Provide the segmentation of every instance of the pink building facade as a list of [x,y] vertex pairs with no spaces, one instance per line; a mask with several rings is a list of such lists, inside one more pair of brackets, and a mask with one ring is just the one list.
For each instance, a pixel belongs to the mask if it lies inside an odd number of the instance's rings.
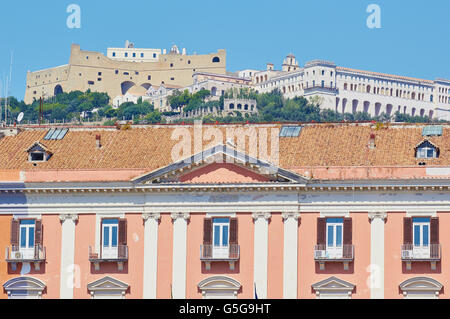
[[[107,298],[130,299],[225,299],[285,299],[350,298],[354,299],[449,298],[450,265],[445,264],[450,251],[450,240],[445,231],[450,222],[449,166],[436,166],[440,175],[434,178],[425,175],[423,167],[410,167],[410,178],[395,179],[381,173],[375,178],[342,179],[335,177],[335,170],[331,170],[327,180],[325,167],[319,167],[321,178],[308,177],[305,171],[314,172],[314,167],[283,168],[251,156],[230,146],[219,144],[189,161],[173,162],[152,170],[124,168],[120,171],[104,168],[93,174],[85,170],[20,170],[19,174],[8,173],[0,186],[0,225],[2,232],[0,240],[5,249],[5,257],[0,263],[0,277],[3,287],[2,298],[87,299]],[[364,168],[373,172],[373,168],[354,167],[354,173],[359,176]],[[234,159],[223,164],[218,158]],[[55,181],[56,176],[64,176],[64,180]],[[447,155],[442,148],[439,155]],[[400,167],[396,172],[406,171]]]

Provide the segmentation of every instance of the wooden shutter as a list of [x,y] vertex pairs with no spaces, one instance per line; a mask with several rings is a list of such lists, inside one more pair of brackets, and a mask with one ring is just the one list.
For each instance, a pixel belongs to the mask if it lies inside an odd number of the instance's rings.
[[238,223],[237,218],[231,218],[230,221],[230,236],[229,243],[232,244],[238,244]]
[[18,220],[14,220],[14,218],[11,223],[11,245],[16,246],[20,245],[19,244],[19,232],[20,224]]
[[204,245],[212,245],[212,219],[210,218],[205,218],[204,221],[204,234],[203,241]]
[[317,223],[317,245],[325,245],[326,243],[326,218],[318,218]]
[[127,245],[127,220],[125,219],[119,219],[119,228],[118,237],[119,245]]
[[404,219],[404,235],[403,233],[404,239],[404,244],[412,244],[413,241],[412,236],[412,230],[413,232],[412,225],[412,218],[406,217]]
[[343,241],[344,245],[351,245],[352,243],[352,218],[345,218],[343,227],[344,225]]
[[430,223],[430,243],[433,244],[439,244],[439,218],[431,218]]
[[36,220],[35,225],[35,243],[36,245],[40,245],[43,243],[42,239],[43,241],[42,235],[43,237],[43,228],[42,221],[40,220]]

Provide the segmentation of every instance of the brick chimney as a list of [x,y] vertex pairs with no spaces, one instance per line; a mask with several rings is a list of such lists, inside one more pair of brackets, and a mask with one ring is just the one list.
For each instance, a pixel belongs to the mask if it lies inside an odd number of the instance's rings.
[[376,145],[375,143],[376,135],[373,133],[371,133],[369,143],[369,149],[375,149]]
[[96,145],[98,149],[100,149],[102,145],[101,144],[101,135],[97,134],[99,135],[96,135]]

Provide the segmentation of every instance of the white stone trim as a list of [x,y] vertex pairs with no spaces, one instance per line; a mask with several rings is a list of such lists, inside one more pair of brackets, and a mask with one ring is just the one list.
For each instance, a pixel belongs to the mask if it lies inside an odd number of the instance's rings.
[[440,282],[428,277],[416,277],[407,280],[401,283],[399,287],[403,294],[404,298],[408,298],[410,294],[428,295],[433,296],[434,299],[438,299],[441,289],[442,291],[443,286]]
[[142,216],[144,220],[145,225],[144,232],[144,260],[143,283],[143,299],[156,299],[157,287],[157,269],[158,247],[158,235],[159,221],[162,216],[158,213],[153,214],[145,213]]
[[235,213],[210,213],[212,212],[206,214],[207,219],[208,218],[217,218],[221,217],[236,218],[237,216],[237,214]]
[[385,235],[385,222],[387,218],[387,212],[370,212],[368,215],[370,221],[371,227],[370,253],[371,259],[371,263],[367,271],[370,273],[368,283],[370,290],[371,299],[384,299],[384,275]]
[[76,266],[74,265],[75,259],[75,234],[76,226],[75,224],[78,219],[78,215],[74,214],[60,214],[59,216],[62,224],[61,247],[61,256],[60,279],[60,299],[73,299],[74,279]]
[[203,299],[208,299],[208,293],[220,293],[218,292],[232,293],[234,298],[237,299],[238,292],[242,286],[239,282],[229,277],[223,276],[213,276],[203,280],[198,284],[198,288],[202,291],[202,295]]
[[172,213],[171,216],[173,220],[173,244],[172,277],[172,294],[174,299],[186,299],[186,282],[187,260],[187,223],[190,218],[190,213]]
[[406,211],[406,217],[437,217],[437,211],[418,211],[416,212]]
[[325,211],[320,212],[320,217],[323,218],[331,217],[331,218],[335,217],[339,217],[348,218],[350,217],[350,212],[348,211]]
[[298,221],[300,217],[300,213],[282,213],[284,223],[283,268],[283,299],[297,299],[298,263]]
[[256,289],[259,299],[267,299],[268,266],[268,222],[271,217],[271,213],[261,212],[256,212],[252,214],[254,221],[254,280],[256,285]]

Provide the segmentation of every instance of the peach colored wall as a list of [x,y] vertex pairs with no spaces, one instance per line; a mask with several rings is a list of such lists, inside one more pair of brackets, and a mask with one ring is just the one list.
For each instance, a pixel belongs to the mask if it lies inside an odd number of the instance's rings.
[[190,183],[240,183],[263,182],[267,182],[269,178],[267,178],[247,169],[232,164],[224,163],[213,163],[189,173],[179,178],[182,183],[192,182]]
[[301,299],[312,299],[316,298],[315,294],[311,286],[316,283],[334,276],[357,286],[352,296],[355,299],[366,299],[370,298],[370,290],[367,284],[368,275],[367,268],[370,264],[370,225],[367,213],[351,213],[351,217],[353,222],[353,244],[355,248],[355,258],[354,262],[349,264],[349,269],[345,271],[342,263],[325,263],[325,270],[320,270],[319,264],[314,261],[314,247],[317,242],[317,218],[321,215],[318,213],[302,213],[299,230],[299,235],[298,290],[298,297]]
[[439,298],[449,299],[449,295],[445,293],[450,285],[450,269],[448,269],[446,262],[446,256],[450,256],[450,245],[446,240],[446,231],[450,225],[450,212],[438,212],[439,222],[440,243],[442,248],[442,259],[437,264],[436,270],[432,270],[429,262],[413,262],[410,270],[406,270],[406,265],[401,260],[401,246],[403,243],[403,218],[406,217],[406,213],[396,212],[391,212],[388,215],[385,227],[385,299],[392,299],[403,298],[399,286],[404,281],[416,277],[429,277],[438,281],[444,286],[442,293]]
[[[427,170],[430,166],[426,167],[307,167],[287,168],[297,173],[303,175],[307,172],[315,179],[359,179],[402,178],[408,179],[409,178],[420,178],[427,177]],[[449,175],[443,175],[442,178],[448,178]]]
[[127,243],[129,251],[129,260],[124,265],[123,271],[119,271],[116,263],[101,263],[99,272],[95,270],[94,265],[91,265],[88,254],[89,246],[95,247],[95,238],[96,216],[93,214],[85,215],[87,214],[80,215],[76,227],[76,231],[75,238],[76,242],[75,251],[75,264],[80,266],[80,288],[74,288],[74,299],[86,299],[91,297],[86,286],[90,283],[108,276],[128,284],[130,287],[126,295],[126,299],[138,299],[143,297],[143,268],[144,230],[142,214],[125,214],[127,221]]
[[281,213],[273,213],[269,225],[269,232],[268,239],[269,237],[268,252],[268,284],[267,297],[270,299],[283,299],[283,261],[284,255],[283,251],[284,247],[284,222]]
[[145,173],[148,171],[142,170],[133,170],[128,170],[29,170],[25,171],[25,182],[83,182],[106,181],[128,181]]
[[[158,232],[158,248],[157,271],[157,299],[171,299],[172,268],[173,252],[173,226],[172,219],[170,214],[161,214],[161,218],[159,227]],[[189,231],[189,225],[188,227],[188,233]]]
[[200,260],[200,247],[203,243],[203,221],[206,214],[200,214],[192,213],[190,221],[188,225],[187,241],[188,245],[187,252],[187,273],[186,296],[189,299],[201,299],[202,295],[198,288],[198,284],[205,279],[214,276],[223,275],[235,279],[242,285],[242,289],[238,294],[239,299],[254,299],[253,284],[253,257],[254,227],[252,215],[249,213],[241,213],[237,214],[238,222],[238,242],[240,246],[240,258],[239,262],[235,264],[235,270],[229,270],[229,264],[225,262],[212,262],[210,270],[206,270],[205,265]]
[[[43,299],[59,299],[60,282],[59,279],[60,275],[61,249],[61,223],[58,215],[42,215],[43,233],[43,245],[46,249],[46,264],[41,263],[39,271],[35,271],[34,264],[31,264],[30,272],[22,275],[33,277],[45,283],[47,287],[42,296]],[[11,266],[6,263],[2,257],[0,260],[1,274],[0,280],[2,285],[11,279],[16,278],[21,276],[22,264],[18,264],[16,271],[12,271]],[[1,244],[1,249],[5,249],[5,247],[10,246],[10,228],[12,215],[8,216],[0,216]],[[3,293],[1,298],[7,298],[6,292],[2,289]]]
[[20,181],[20,171],[14,170],[0,170],[0,181],[7,181],[11,182],[16,181]]

